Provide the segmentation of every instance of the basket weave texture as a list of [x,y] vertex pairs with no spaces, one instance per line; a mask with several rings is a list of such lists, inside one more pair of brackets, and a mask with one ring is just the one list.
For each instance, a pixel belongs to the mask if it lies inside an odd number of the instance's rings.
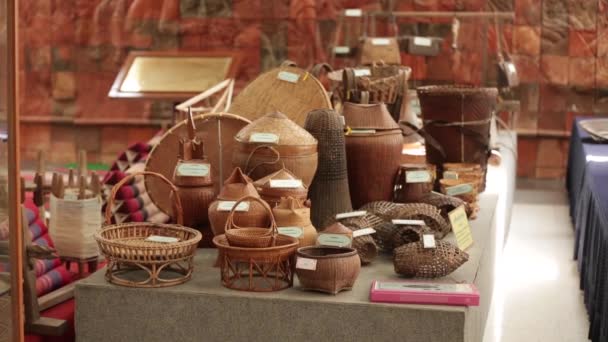
[[[352,247],[356,249],[359,255],[362,264],[369,264],[377,257],[379,249],[374,237],[375,234],[354,237],[352,241]],[[367,215],[359,217],[343,219],[339,221],[345,226],[354,231],[367,228],[373,228],[384,223],[384,221],[375,215],[367,214]]]
[[316,270],[309,270],[296,268],[296,273],[303,289],[319,291],[334,294],[344,290],[351,290],[360,272],[361,264],[356,250],[352,248],[342,247],[320,246],[300,247],[296,253],[298,257],[316,260]]
[[[276,222],[269,206],[262,199],[252,196],[246,196],[237,201],[231,211],[226,222],[225,229],[225,235],[228,242],[231,246],[251,248],[265,248],[274,246],[278,234]],[[270,216],[270,227],[266,228],[258,227],[238,227],[234,222],[234,215],[237,210],[239,204],[245,201],[256,202],[262,204]]]
[[395,272],[406,277],[429,278],[436,278],[446,276],[454,271],[468,260],[468,254],[462,251],[456,247],[446,242],[440,241],[436,241],[436,248],[424,248],[423,242],[419,241],[404,245],[395,249],[394,254],[394,266]]

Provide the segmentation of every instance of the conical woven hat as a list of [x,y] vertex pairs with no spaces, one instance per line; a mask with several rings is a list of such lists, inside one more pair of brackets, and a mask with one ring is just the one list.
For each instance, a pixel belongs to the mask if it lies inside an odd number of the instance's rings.
[[298,146],[317,145],[317,141],[311,134],[291,120],[284,114],[279,112],[272,112],[254,121],[239,131],[235,138],[237,141],[246,143],[250,142],[251,135],[255,133],[269,133],[277,135],[279,139],[277,145],[291,145]]

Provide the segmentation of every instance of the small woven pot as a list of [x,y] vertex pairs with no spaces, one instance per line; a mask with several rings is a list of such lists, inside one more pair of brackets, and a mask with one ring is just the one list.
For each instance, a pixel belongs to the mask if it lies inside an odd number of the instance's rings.
[[395,178],[393,197],[393,201],[399,203],[411,203],[418,202],[423,197],[429,194],[433,188],[433,173],[426,164],[402,164]]
[[[231,246],[249,248],[266,248],[274,246],[276,241],[276,236],[278,235],[276,222],[268,205],[260,199],[252,196],[246,196],[246,197],[239,199],[235,204],[228,217],[225,227],[225,233],[227,241]],[[234,214],[239,204],[244,201],[248,201],[257,202],[263,205],[266,209],[270,216],[270,228],[254,227],[239,227],[234,224]]]
[[303,202],[292,197],[282,198],[278,205],[272,209],[272,212],[277,224],[279,234],[281,234],[281,227],[290,227],[297,232],[298,228],[302,231],[300,235],[296,234],[292,236],[295,237],[300,241],[300,247],[310,246],[315,244],[317,239],[317,233],[316,229],[312,224],[310,220],[310,208],[306,207]]
[[272,181],[295,181],[299,180],[293,173],[286,169],[283,168],[258,180],[253,183],[261,198],[269,204],[272,209],[277,205],[278,205],[282,198],[291,197],[303,201],[307,199],[308,190],[303,183],[297,187],[272,187]]
[[433,278],[443,277],[453,272],[467,261],[469,257],[467,253],[446,242],[440,241],[436,241],[436,248],[424,248],[423,242],[419,241],[403,245],[395,249],[394,254],[394,268],[395,272],[406,277]]
[[352,289],[360,272],[361,264],[356,250],[352,248],[342,247],[320,246],[300,247],[296,253],[297,257],[316,260],[316,269],[312,270],[297,268],[296,266],[296,271],[301,287],[306,290],[311,290],[335,294],[341,291]]

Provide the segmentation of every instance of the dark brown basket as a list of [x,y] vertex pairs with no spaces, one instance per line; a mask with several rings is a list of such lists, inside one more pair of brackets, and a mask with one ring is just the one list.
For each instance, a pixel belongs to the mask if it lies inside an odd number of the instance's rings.
[[[378,256],[378,247],[373,236],[374,234],[361,236],[354,237],[352,241],[352,247],[356,249],[359,255],[362,264],[369,264]],[[343,225],[354,231],[366,228],[372,228],[385,222],[377,216],[368,214],[364,216],[339,220]]]
[[406,277],[433,278],[443,277],[453,272],[467,261],[469,257],[467,253],[446,242],[440,241],[436,241],[436,248],[424,248],[423,242],[419,241],[403,245],[395,249],[394,254],[394,266],[395,272]]
[[371,213],[383,219],[384,220],[388,221],[392,220],[395,216],[398,210],[404,206],[404,204],[402,204],[386,201],[375,201],[377,202],[372,202],[363,206],[358,210],[365,210],[369,213]]
[[344,133],[340,117],[332,110],[328,109],[312,110],[306,118],[305,129],[318,140],[318,167],[308,194],[312,204],[311,213],[311,218],[315,227],[322,227],[327,220],[339,213],[352,211],[348,179]]
[[342,247],[320,246],[300,247],[296,253],[298,257],[316,260],[316,270],[309,270],[296,268],[296,272],[301,286],[304,289],[312,290],[335,294],[343,290],[351,290],[360,272],[361,262],[356,250],[352,248]]
[[[401,164],[394,181],[394,192],[393,201],[399,203],[411,203],[418,202],[423,197],[429,194],[433,188],[433,174],[431,169],[425,164]],[[407,182],[407,178],[408,172],[428,172],[429,176],[429,182]]]
[[[278,234],[276,223],[270,207],[262,200],[256,197],[248,196],[238,200],[235,204],[228,217],[225,227],[225,235],[227,240],[231,246],[250,248],[266,248],[274,246]],[[262,204],[266,209],[270,216],[270,228],[252,227],[238,227],[234,222],[234,214],[239,204],[244,201],[250,201]]]
[[425,203],[433,206],[439,209],[443,218],[447,221],[449,221],[448,213],[459,207],[464,205],[468,216],[471,214],[471,209],[469,205],[464,201],[456,197],[444,195],[439,193],[432,192],[420,199],[419,203]]
[[439,209],[431,205],[420,203],[411,203],[409,204],[404,204],[400,209],[396,211],[393,219],[402,219],[423,220],[434,234],[437,239],[443,239],[451,230],[451,224],[443,218]]
[[[490,149],[490,131],[492,112],[496,102],[498,92],[496,88],[481,88],[458,85],[437,85],[417,88],[424,122],[424,130],[427,135],[426,140],[428,162],[437,165],[442,165],[447,162],[474,163],[481,165],[484,175],[480,191],[485,190],[485,175]],[[437,170],[442,174],[443,170]]]

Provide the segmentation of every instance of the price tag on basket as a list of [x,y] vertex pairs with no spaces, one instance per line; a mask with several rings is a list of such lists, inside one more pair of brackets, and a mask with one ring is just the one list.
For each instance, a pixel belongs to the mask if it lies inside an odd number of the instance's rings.
[[273,188],[302,188],[303,186],[302,180],[296,179],[287,179],[283,180],[279,179],[271,179],[270,182],[270,187]]
[[356,8],[354,9],[345,9],[344,11],[344,15],[348,17],[361,17],[363,13],[362,9]]
[[473,191],[473,187],[472,184],[471,184],[465,183],[467,184],[461,184],[449,187],[446,188],[446,194],[450,196],[455,196],[469,193]]
[[432,45],[432,39],[425,37],[418,37],[420,36],[414,37],[413,42],[413,43],[418,46],[431,47]]
[[432,234],[424,234],[423,237],[423,245],[425,249],[436,248],[435,236]]
[[279,142],[279,136],[275,134],[271,133],[252,133],[250,137],[249,142],[260,143],[269,143],[278,144]]
[[[219,201],[217,208],[217,211],[231,211],[234,206],[235,206],[236,202],[237,201]],[[250,204],[248,201],[244,201],[239,204],[235,211],[240,212],[245,212],[249,211]]]
[[395,225],[415,225],[422,226],[426,225],[425,221],[421,220],[417,220],[401,219],[393,219],[392,222]]
[[183,162],[178,165],[177,170],[177,176],[194,177],[203,177],[208,176],[210,168],[210,164],[191,163]]
[[285,71],[281,71],[280,73],[279,71],[277,78],[280,80],[292,83],[297,83],[300,77],[300,75],[291,72]]
[[302,227],[298,227],[292,226],[294,227],[278,227],[277,229],[279,234],[284,235],[291,236],[289,237],[299,238],[303,235],[303,231]]
[[365,229],[360,229],[353,231],[353,238],[354,238],[362,236],[369,235],[376,233],[376,230],[372,228],[363,228]]
[[352,211],[354,212],[341,213],[336,215],[336,219],[339,220],[347,218],[351,218],[360,217],[367,215],[367,211],[363,211],[365,210],[361,211]]
[[297,269],[301,269],[315,271],[317,266],[317,260],[308,258],[298,257],[296,263],[296,267]]
[[334,53],[337,54],[349,54],[350,52],[350,47],[346,46],[338,46],[334,47]]
[[342,234],[320,233],[316,242],[320,245],[330,246],[343,247],[350,247],[352,243],[352,239],[349,236]]
[[356,77],[367,76],[371,76],[371,70],[366,68],[361,68],[363,69],[354,69],[354,74]]
[[443,176],[444,179],[452,179],[457,180],[459,177],[458,173],[454,171],[444,171]]
[[174,243],[179,242],[179,239],[174,237],[160,236],[156,235],[152,235],[148,237],[147,236],[146,241],[162,243]]
[[372,41],[372,45],[379,46],[386,46],[390,44],[390,39],[386,38],[372,38],[371,43]]
[[431,175],[429,171],[425,170],[419,170],[415,171],[406,171],[405,173],[405,177],[406,183],[427,183],[431,182]]
[[470,247],[473,243],[473,237],[464,206],[461,206],[448,213],[449,219],[452,226],[453,231],[455,235],[458,247],[463,251]]

